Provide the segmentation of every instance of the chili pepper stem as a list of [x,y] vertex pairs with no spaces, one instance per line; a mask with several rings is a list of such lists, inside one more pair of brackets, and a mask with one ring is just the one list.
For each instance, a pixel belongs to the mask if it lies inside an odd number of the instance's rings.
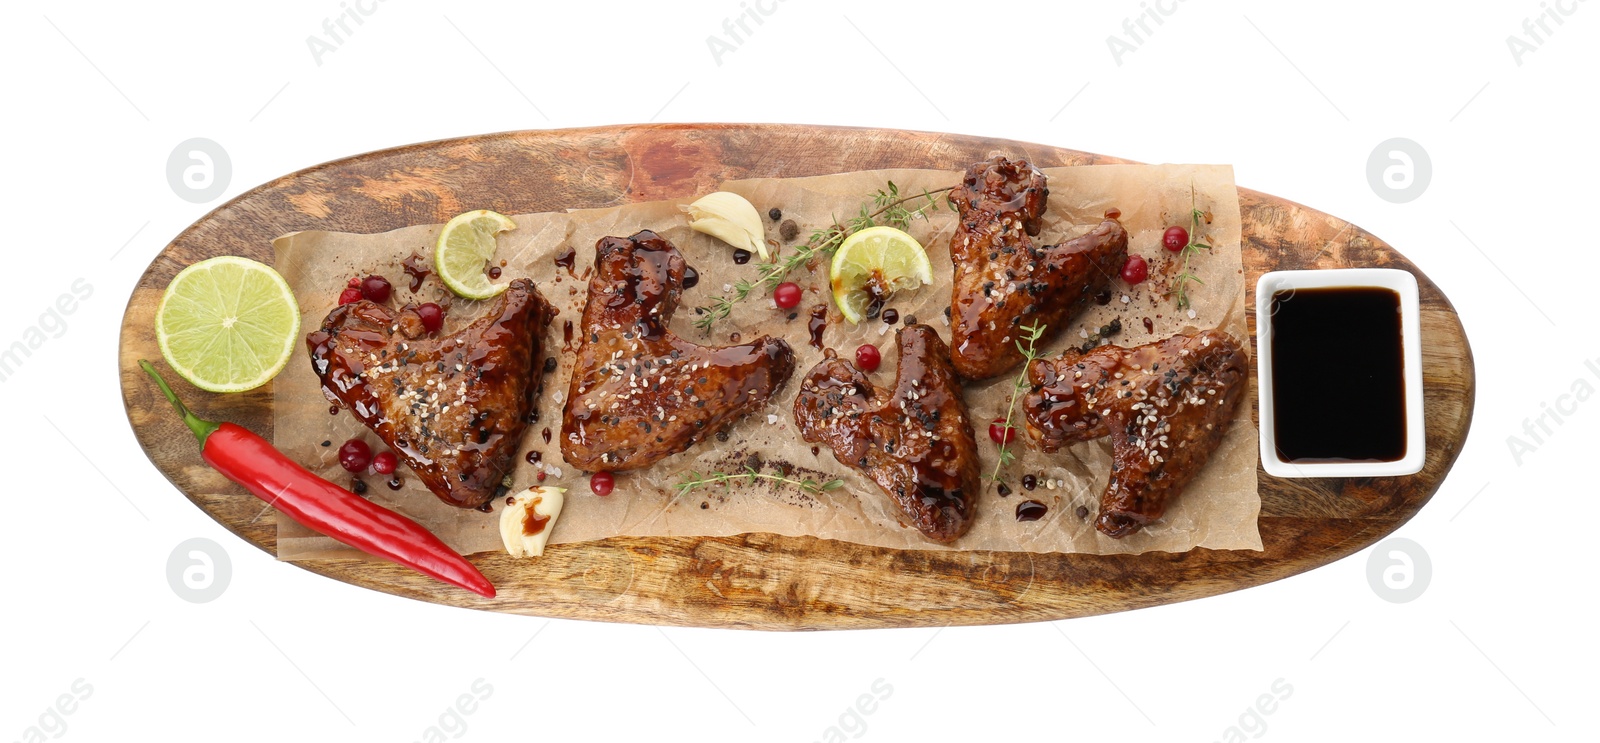
[[220,424],[202,419],[194,415],[176,395],[151,363],[141,359],[138,363],[143,370],[154,380],[166,398],[183,418],[185,424],[195,435],[202,449],[209,435],[218,429]]

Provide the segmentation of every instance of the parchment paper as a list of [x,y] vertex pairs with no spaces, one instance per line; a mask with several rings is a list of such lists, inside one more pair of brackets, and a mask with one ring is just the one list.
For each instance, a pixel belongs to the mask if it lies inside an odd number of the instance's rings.
[[[814,456],[792,423],[791,408],[800,377],[823,356],[808,344],[808,309],[828,303],[826,266],[790,275],[807,291],[792,321],[765,296],[745,301],[707,337],[694,326],[694,308],[730,291],[735,280],[756,278],[761,259],[737,266],[727,245],[691,230],[679,208],[686,200],[514,216],[519,228],[500,236],[498,258],[506,261],[502,280],[530,276],[560,312],[545,338],[545,353],[560,360],[537,403],[541,419],[529,428],[516,461],[513,492],[534,484],[540,468],[547,472],[545,484],[570,488],[550,541],[554,546],[614,536],[721,536],[752,532],[815,536],[895,548],[941,549],[907,526],[890,499],[866,478],[839,464],[825,446]],[[676,244],[700,276],[670,324],[672,332],[712,345],[769,334],[785,338],[797,354],[795,376],[766,408],[733,425],[725,442],[715,437],[644,470],[618,474],[614,494],[600,498],[589,492],[586,475],[565,464],[559,451],[560,420],[573,352],[563,346],[563,322],[580,320],[596,240],[649,228]],[[1123,329],[1113,342],[1131,347],[1189,328],[1220,328],[1247,342],[1239,210],[1231,167],[1198,165],[1112,165],[1046,169],[1051,194],[1039,244],[1055,244],[1088,231],[1114,206],[1130,234],[1130,250],[1149,259],[1152,278],[1132,290],[1116,280],[1111,303],[1093,308],[1060,332],[1047,333],[1051,356],[1119,316]],[[1091,525],[1111,466],[1108,438],[1047,456],[1024,444],[1004,475],[1014,494],[1003,498],[987,485],[973,528],[953,549],[1093,553],[1181,552],[1196,547],[1259,550],[1256,430],[1243,403],[1228,433],[1206,467],[1160,521],[1120,541],[1100,535]],[[414,252],[429,258],[439,225],[420,225],[372,235],[305,231],[275,239],[276,263],[300,300],[305,332],[318,328],[350,276],[377,272],[391,278],[397,305],[413,298],[399,262]],[[888,170],[794,179],[752,179],[721,184],[756,204],[770,237],[778,240],[778,224],[764,217],[773,206],[802,227],[800,236],[782,248],[782,256],[805,242],[812,229],[845,219],[889,179],[906,195],[956,184],[955,171]],[[275,382],[275,445],[335,483],[353,479],[337,465],[336,449],[347,437],[362,436],[380,450],[376,437],[343,412],[331,416],[307,357],[300,357]],[[367,474],[368,497],[418,520],[462,553],[501,550],[496,514],[454,508],[441,503],[401,466],[402,488],[392,491],[381,476]],[[936,283],[890,300],[904,322],[913,318],[937,328],[948,342],[951,269],[948,245],[956,217],[940,197],[941,207],[909,230],[928,248]],[[1191,202],[1214,217],[1205,232],[1214,251],[1199,255],[1188,268],[1205,283],[1192,286],[1193,312],[1178,311],[1165,293],[1178,268],[1159,243],[1168,224],[1187,224]],[[672,486],[690,471],[740,471],[748,464],[769,473],[787,465],[793,477],[844,478],[844,488],[814,495],[767,483],[700,488],[680,497]],[[879,344],[884,361],[873,381],[889,386],[895,371],[894,328],[878,320],[851,326],[832,308],[824,342],[848,355],[863,341]],[[996,448],[986,435],[988,421],[1004,417],[1013,374],[968,386],[965,395],[986,474],[994,470]],[[281,560],[351,555],[350,550],[280,515],[278,549]],[[487,304],[457,301],[449,308],[445,333],[474,320]],[[1037,499],[1049,508],[1043,520],[1021,523],[1014,516],[1019,501]],[[415,300],[449,302],[449,291],[430,276]],[[571,273],[553,262],[569,246],[577,253]],[[1023,473],[1034,473],[1040,483],[1031,493],[1019,486]],[[529,450],[541,451],[541,465],[526,464]]]

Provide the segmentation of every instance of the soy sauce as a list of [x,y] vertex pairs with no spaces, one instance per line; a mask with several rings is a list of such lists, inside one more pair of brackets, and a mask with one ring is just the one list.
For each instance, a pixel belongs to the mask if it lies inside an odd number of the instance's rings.
[[1373,287],[1336,287],[1277,291],[1271,300],[1272,370],[1274,421],[1278,454],[1288,462],[1394,461],[1405,457],[1407,425],[1405,410],[1404,360],[1399,294],[1389,289]]
[[808,322],[808,332],[811,345],[819,350],[823,348],[823,337],[827,326],[828,308],[826,304],[818,304],[810,312]]
[[570,247],[566,247],[554,260],[555,265],[566,269],[570,276],[574,270],[576,257],[575,250]]

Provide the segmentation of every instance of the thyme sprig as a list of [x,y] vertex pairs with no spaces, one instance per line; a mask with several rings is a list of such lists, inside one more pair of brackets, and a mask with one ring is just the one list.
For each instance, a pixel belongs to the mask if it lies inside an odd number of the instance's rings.
[[698,487],[719,485],[727,486],[738,480],[766,480],[794,486],[807,493],[818,493],[839,488],[844,484],[842,478],[821,482],[811,478],[797,479],[761,472],[751,467],[746,467],[741,473],[712,472],[704,475],[697,471],[689,473],[686,478],[674,485],[678,495],[683,495]]
[[1177,308],[1186,309],[1191,305],[1186,284],[1191,281],[1198,284],[1205,283],[1189,271],[1190,258],[1201,249],[1210,251],[1213,247],[1201,241],[1200,233],[1202,224],[1208,222],[1204,213],[1195,206],[1195,192],[1191,186],[1191,224],[1188,243],[1181,251],[1182,263],[1180,273],[1174,278],[1174,282],[1168,296],[1175,295]]
[[[850,235],[871,227],[884,225],[906,230],[912,221],[939,210],[939,200],[934,196],[952,190],[954,186],[902,197],[899,188],[894,182],[888,181],[885,188],[874,192],[870,203],[861,203],[856,215],[841,223],[836,216],[830,226],[812,231],[807,242],[786,258],[764,264],[755,281],[740,279],[733,284],[731,297],[717,297],[708,305],[696,308],[697,318],[693,324],[708,334],[716,322],[728,316],[737,303],[746,299],[758,290],[771,291],[784,281],[790,273],[820,257],[829,255]],[[921,199],[922,203],[914,208],[906,206]]]
[[[1008,431],[1012,428],[1012,422],[1018,399],[1022,392],[1030,388],[1028,377],[1028,369],[1032,362],[1044,355],[1037,347],[1037,343],[1045,332],[1047,326],[1042,324],[1020,326],[1021,336],[1015,343],[1025,359],[1020,372],[1014,381],[1003,427]],[[1003,442],[1011,436],[1003,436],[998,448],[998,458],[994,472],[987,478],[997,483],[1001,481],[1000,475],[1001,469],[1012,463],[1016,456],[1010,445]]]

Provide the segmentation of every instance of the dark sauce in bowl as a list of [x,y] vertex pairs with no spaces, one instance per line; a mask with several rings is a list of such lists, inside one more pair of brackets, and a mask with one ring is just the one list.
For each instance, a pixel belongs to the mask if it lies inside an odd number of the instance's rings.
[[1401,306],[1399,293],[1382,287],[1331,287],[1327,288],[1281,290],[1271,300],[1271,360],[1273,418],[1277,451],[1284,461],[1306,463],[1356,461],[1391,462],[1406,456],[1407,429]]

